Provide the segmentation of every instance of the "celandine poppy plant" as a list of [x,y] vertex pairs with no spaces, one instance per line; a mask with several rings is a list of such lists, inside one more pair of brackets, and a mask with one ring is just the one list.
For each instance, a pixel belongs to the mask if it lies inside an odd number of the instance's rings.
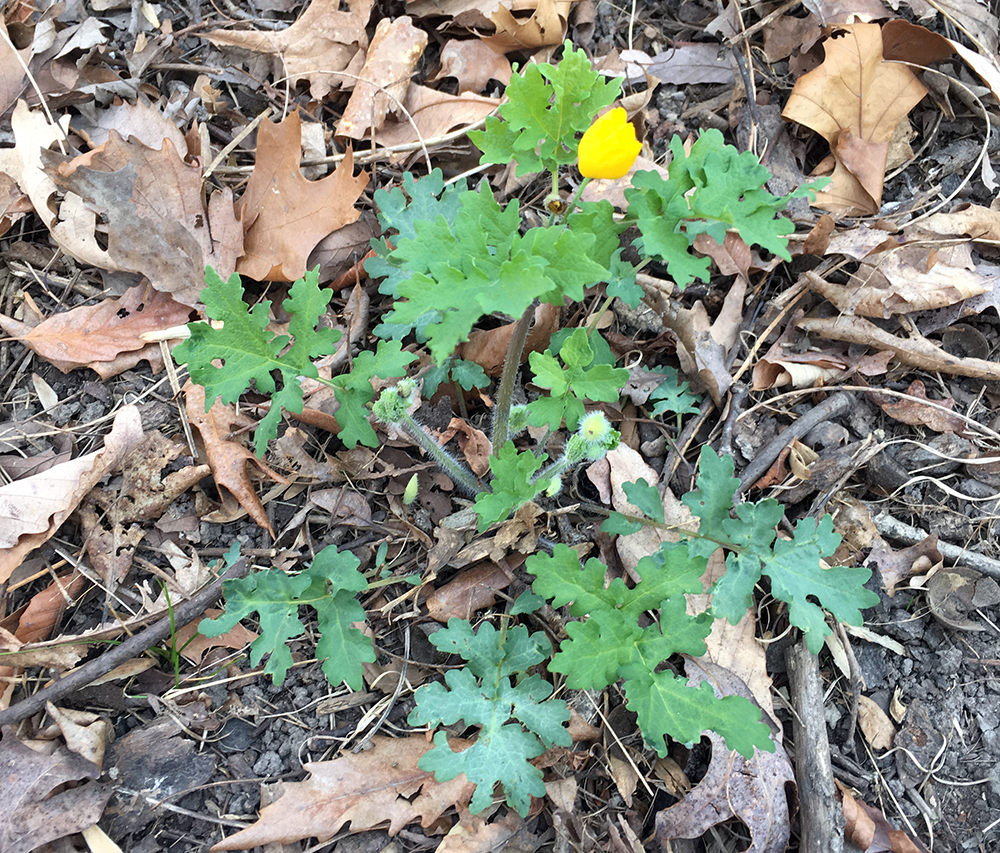
[[579,169],[583,177],[601,179],[617,179],[626,175],[638,156],[641,147],[632,124],[627,121],[626,111],[620,107],[611,110],[598,118],[584,134],[580,142],[578,150]]

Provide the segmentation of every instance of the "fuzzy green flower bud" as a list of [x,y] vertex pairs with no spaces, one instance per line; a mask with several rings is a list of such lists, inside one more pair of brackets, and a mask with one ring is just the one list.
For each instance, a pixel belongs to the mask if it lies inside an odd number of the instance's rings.
[[403,420],[406,410],[412,399],[403,399],[396,387],[384,389],[372,407],[373,414],[383,423],[398,424]]
[[529,407],[525,405],[513,405],[510,410],[508,428],[508,436],[512,438],[525,431],[528,427]]
[[577,431],[574,437],[579,439],[584,445],[585,458],[595,462],[604,457],[606,453],[618,446],[620,439],[620,433],[612,427],[604,414],[599,411],[588,413],[580,422]]

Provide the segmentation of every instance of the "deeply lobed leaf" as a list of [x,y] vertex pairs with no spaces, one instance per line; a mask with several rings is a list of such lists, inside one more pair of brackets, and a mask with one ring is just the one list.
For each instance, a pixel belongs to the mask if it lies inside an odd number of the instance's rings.
[[251,645],[251,663],[256,667],[267,653],[271,655],[264,669],[278,686],[283,682],[293,660],[287,644],[306,630],[299,616],[299,607],[308,606],[314,608],[321,636],[316,655],[327,658],[321,667],[332,685],[345,683],[354,690],[363,690],[362,664],[376,660],[371,640],[351,624],[364,621],[366,614],[354,594],[368,587],[364,577],[356,570],[361,561],[350,552],[339,552],[331,545],[319,553],[309,567],[297,575],[289,575],[279,570],[260,571],[245,578],[225,581],[226,611],[217,618],[201,620],[197,630],[206,637],[216,637],[228,631],[244,618],[251,618],[256,612],[261,634]]
[[482,151],[481,164],[507,164],[512,158],[517,162],[516,176],[532,172],[549,171],[576,161],[578,144],[577,135],[587,129],[598,112],[613,102],[620,92],[620,80],[604,78],[594,70],[584,51],[575,49],[566,40],[563,57],[558,66],[543,64],[528,64],[521,74],[513,75],[507,90],[508,101],[499,108],[500,118],[487,118],[484,131],[470,132],[469,137]]
[[447,627],[433,634],[432,641],[440,650],[456,652],[469,661],[469,667],[446,672],[445,683],[422,685],[415,693],[416,706],[407,721],[412,725],[464,723],[481,727],[475,744],[460,752],[453,752],[443,731],[434,735],[435,747],[420,760],[421,769],[434,772],[438,782],[448,781],[463,772],[477,787],[469,808],[476,814],[492,803],[494,786],[500,782],[510,805],[526,816],[532,796],[543,796],[545,790],[541,771],[528,762],[552,745],[570,746],[571,740],[565,725],[570,716],[564,701],[550,700],[553,686],[536,674],[514,680],[517,675],[547,658],[552,648],[542,632],[531,634],[521,625],[502,633],[486,622],[474,633],[468,622],[452,618]]

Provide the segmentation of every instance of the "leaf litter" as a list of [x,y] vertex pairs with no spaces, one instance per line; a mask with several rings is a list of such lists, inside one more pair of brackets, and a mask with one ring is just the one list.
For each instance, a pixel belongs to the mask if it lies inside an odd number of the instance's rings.
[[[924,444],[927,429],[971,442],[950,480],[921,476],[921,465],[885,446],[878,458],[903,478],[854,476],[850,488],[888,499],[890,511],[916,519],[930,500],[939,535],[970,541],[970,518],[989,531],[996,369],[988,354],[957,353],[944,329],[963,316],[993,343],[993,325],[979,320],[993,303],[995,223],[987,158],[953,179],[910,155],[898,175],[886,173],[890,150],[912,126],[929,154],[961,134],[985,135],[981,112],[997,112],[996,16],[978,3],[920,4],[920,27],[878,6],[805,5],[795,16],[730,16],[781,74],[747,98],[741,56],[729,62],[701,11],[681,6],[669,29],[654,10],[632,20],[591,4],[413,3],[398,17],[368,3],[315,0],[300,10],[262,3],[256,17],[203,9],[204,26],[152,10],[136,18],[80,9],[63,16],[17,4],[0,19],[0,94],[6,143],[0,150],[0,234],[58,248],[61,271],[8,263],[3,310],[4,439],[29,465],[0,489],[6,596],[4,705],[20,702],[18,679],[42,665],[65,671],[80,659],[78,637],[124,609],[141,624],[145,608],[200,586],[198,554],[221,556],[237,537],[252,560],[291,569],[295,587],[316,582],[302,556],[345,541],[374,585],[341,633],[366,629],[380,653],[432,668],[448,662],[416,616],[482,620],[482,639],[525,590],[524,553],[553,536],[599,556],[634,589],[642,589],[641,559],[672,538],[654,527],[612,540],[579,507],[595,504],[677,528],[693,521],[678,497],[694,488],[693,466],[713,424],[741,467],[763,451],[788,418],[822,404],[825,385],[855,381],[857,406],[840,428],[866,438],[878,423],[903,443]],[[362,425],[358,409],[422,347],[374,355],[369,331],[389,308],[359,262],[376,230],[348,238],[372,213],[370,190],[401,184],[402,169],[441,166],[452,176],[476,166],[463,133],[494,113],[515,66],[550,61],[568,29],[600,60],[610,43],[649,59],[645,104],[637,113],[650,154],[666,167],[664,137],[716,127],[753,127],[771,98],[795,132],[776,140],[803,169],[834,178],[816,202],[835,216],[802,252],[821,266],[801,280],[781,258],[761,258],[732,233],[694,243],[711,272],[711,285],[682,294],[655,268],[643,310],[612,304],[613,338],[651,362],[627,361],[646,389],[626,402],[603,400],[627,441],[564,505],[530,505],[480,541],[451,485],[401,436]],[[182,632],[161,650],[162,664],[141,674],[145,725],[174,715],[171,740],[222,725],[233,780],[301,769],[279,745],[295,730],[267,722],[274,702],[303,729],[375,747],[302,764],[308,781],[290,783],[254,826],[224,839],[213,812],[254,820],[260,791],[240,781],[229,796],[201,799],[195,818],[162,811],[184,835],[213,825],[215,850],[384,830],[412,844],[416,827],[441,850],[579,838],[604,839],[616,849],[667,848],[741,825],[752,850],[783,850],[801,821],[785,794],[795,776],[778,731],[788,719],[772,700],[787,676],[763,648],[804,615],[764,597],[735,625],[717,621],[701,659],[673,657],[671,667],[762,707],[780,747],[746,762],[713,733],[658,758],[641,743],[615,684],[599,696],[615,712],[604,759],[592,764],[551,729],[531,750],[538,780],[522,817],[498,804],[475,817],[466,811],[473,796],[489,798],[492,724],[468,715],[433,751],[463,749],[478,787],[460,775],[444,782],[416,764],[432,745],[404,722],[416,686],[397,673],[383,704],[352,706],[317,716],[309,657],[335,658],[296,636],[306,624],[288,625],[288,654],[238,653],[261,637],[229,631],[187,657],[203,672],[228,675],[190,703]],[[169,331],[202,312],[203,268],[244,274],[268,335],[290,333],[287,286],[340,244],[352,278],[316,318],[320,328],[351,329],[323,378],[359,363],[363,379],[303,411],[294,450],[279,406],[245,395],[207,405],[203,389],[178,377]],[[55,784],[25,790],[5,828],[12,851],[96,828],[115,782],[71,784],[99,777],[107,732],[85,711],[52,708],[2,737],[11,766],[30,777],[42,731],[56,747]],[[943,797],[989,845],[996,804],[969,805],[949,782],[960,762],[948,752],[921,787],[901,773],[903,807],[873,810],[862,773],[830,800],[848,816],[848,836],[865,850],[922,850],[920,814],[936,816],[938,849],[957,849],[957,827],[929,804]],[[937,672],[918,655],[909,675],[892,657],[875,663],[844,672],[858,701],[842,700],[831,737],[860,729],[880,749],[894,738],[881,716],[893,679],[935,706],[942,731],[956,712],[933,688]],[[444,397],[421,411],[481,476],[490,451],[482,417],[494,402],[489,386],[460,384],[458,368]],[[496,377],[514,326],[493,303],[459,356]],[[419,688],[436,699],[410,725],[454,718],[453,704],[489,685],[448,680]],[[881,604],[883,628],[921,596],[927,567],[887,575],[896,597]],[[540,353],[582,321],[543,301],[528,350]],[[777,497],[827,461],[838,443],[809,433],[802,440],[817,451],[779,474]],[[490,175],[502,201],[538,202],[545,190],[518,183],[499,154]],[[161,808],[149,802],[136,818],[122,822],[122,784],[104,823],[127,844]],[[98,684],[79,694],[85,708],[118,708],[126,693]],[[250,448],[248,436],[263,416],[283,437],[267,455]],[[965,199],[920,217],[920,192],[951,194],[962,179]],[[989,741],[988,694],[968,697],[966,720]],[[949,637],[939,621],[904,641],[940,649]],[[70,622],[69,607],[100,579],[99,605]],[[633,803],[607,820],[585,803],[606,801],[613,790]],[[284,691],[261,689],[264,661],[291,674]],[[129,773],[156,741],[155,726],[119,764]],[[975,609],[967,613],[982,662],[1000,657],[983,638]],[[693,390],[662,391],[657,370],[677,369]],[[57,433],[71,437],[69,457],[47,463]],[[580,708],[591,731],[602,724],[594,696]],[[33,555],[69,571],[43,582]],[[951,83],[896,62],[934,63]],[[820,516],[825,503],[786,509],[791,517]],[[429,554],[435,569],[416,587],[399,579],[418,575]],[[280,611],[251,611],[270,635]],[[662,783],[663,762],[672,762],[684,785]],[[807,207],[797,230],[804,237],[820,217]],[[682,400],[706,393],[722,415]],[[755,379],[751,408],[740,381],[750,367]],[[84,768],[57,739],[88,751]],[[39,644],[47,635],[61,638],[62,656]],[[551,608],[549,630],[557,637],[565,618]],[[723,562],[715,555],[704,583],[718,579]],[[624,489],[642,479],[657,498]],[[257,122],[264,104],[284,117]],[[375,436],[379,452],[351,445]],[[318,746],[291,738],[301,756]],[[760,351],[772,377],[758,380]],[[266,723],[257,742],[247,719]]]

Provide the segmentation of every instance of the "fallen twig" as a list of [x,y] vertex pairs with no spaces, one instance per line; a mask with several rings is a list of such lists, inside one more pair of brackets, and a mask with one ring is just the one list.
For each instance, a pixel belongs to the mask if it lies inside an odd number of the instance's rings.
[[88,685],[96,679],[167,638],[174,631],[190,623],[221,595],[223,581],[245,577],[249,572],[245,559],[241,559],[192,598],[175,608],[172,616],[166,616],[124,642],[24,700],[0,712],[0,727],[12,725],[26,719],[45,708],[47,702],[53,702]]

